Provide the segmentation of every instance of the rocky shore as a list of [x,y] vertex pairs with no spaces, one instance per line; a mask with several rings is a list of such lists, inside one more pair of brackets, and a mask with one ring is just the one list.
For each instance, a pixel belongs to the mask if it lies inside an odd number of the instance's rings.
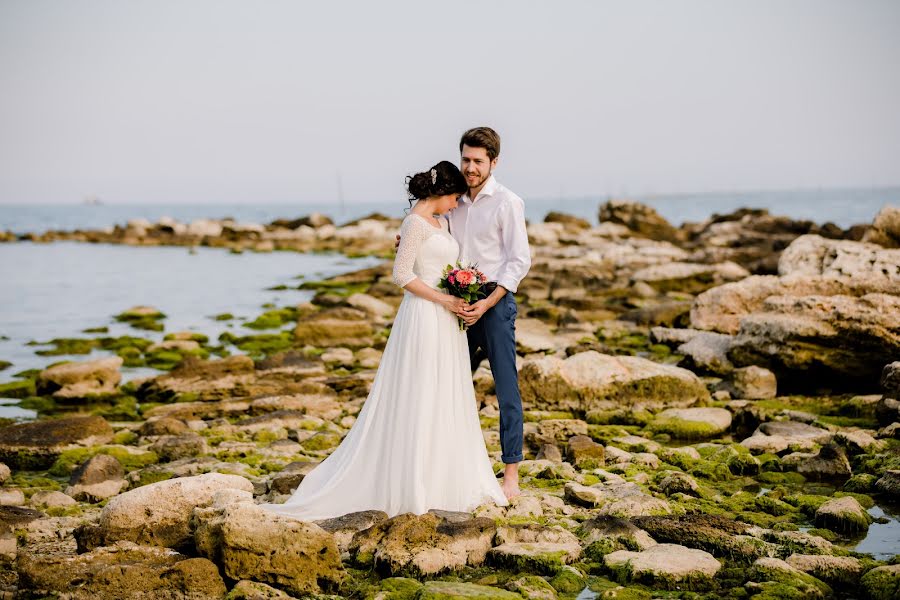
[[[855,549],[869,531],[892,522],[884,514],[900,507],[900,208],[886,206],[871,225],[843,229],[746,210],[675,228],[646,205],[612,201],[599,207],[598,225],[558,212],[528,227],[534,262],[517,295],[520,381],[525,411],[525,456],[519,470],[524,494],[506,508],[484,505],[473,512],[394,516],[371,510],[311,524],[264,512],[256,504],[285,500],[309,471],[338,445],[363,405],[403,292],[390,282],[390,263],[304,285],[316,294],[308,304],[268,308],[252,324],[258,334],[207,336],[165,329],[166,316],[152,307],[133,307],[114,317],[134,328],[134,335],[55,339],[46,356],[105,351],[107,358],[62,363],[8,375],[0,393],[40,412],[33,423],[0,423],[0,598],[213,598],[544,599],[586,597],[634,599],[665,598],[900,598],[900,539],[876,555]],[[233,251],[326,250],[390,256],[399,220],[375,216],[337,227],[323,216],[260,225],[218,221],[132,223],[109,230],[3,236],[6,241],[56,241],[225,247]],[[478,408],[488,449],[499,471],[498,405],[486,363],[475,374]],[[122,383],[122,366],[151,366],[163,374]],[[166,332],[162,343],[140,337],[147,330]]]

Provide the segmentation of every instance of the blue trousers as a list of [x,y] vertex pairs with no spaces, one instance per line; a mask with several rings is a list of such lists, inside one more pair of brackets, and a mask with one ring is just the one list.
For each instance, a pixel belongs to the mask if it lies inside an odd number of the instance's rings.
[[486,311],[478,321],[467,330],[471,367],[474,372],[483,359],[487,356],[493,374],[500,413],[500,435],[502,452],[501,459],[505,464],[522,462],[523,458],[523,409],[518,384],[516,361],[515,321],[517,314],[517,307],[513,293],[507,292],[505,296],[493,307]]

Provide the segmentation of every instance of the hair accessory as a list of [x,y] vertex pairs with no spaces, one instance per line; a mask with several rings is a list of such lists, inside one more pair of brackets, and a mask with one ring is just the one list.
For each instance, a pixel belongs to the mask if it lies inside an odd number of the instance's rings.
[[430,171],[432,185],[436,185],[437,173],[436,169],[432,168]]

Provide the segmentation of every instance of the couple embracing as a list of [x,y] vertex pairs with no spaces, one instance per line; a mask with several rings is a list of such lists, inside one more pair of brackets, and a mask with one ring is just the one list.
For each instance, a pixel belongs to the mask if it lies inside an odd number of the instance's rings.
[[[306,476],[284,504],[260,504],[265,509],[302,520],[313,521],[365,510],[382,510],[390,516],[408,512],[421,514],[431,509],[469,511],[489,500],[503,506],[519,494],[517,464],[522,460],[523,420],[516,367],[515,331],[516,305],[513,295],[531,264],[522,200],[492,177],[501,146],[498,134],[487,126],[466,131],[460,140],[461,170],[447,160],[407,179],[411,210],[402,223],[392,280],[405,291],[368,398],[342,443]],[[490,364],[500,408],[501,459],[505,466],[502,487],[495,476],[482,434],[471,374],[486,356]],[[441,290],[438,285],[447,265],[475,263],[487,277],[486,297],[470,304]],[[460,331],[458,318],[469,327]]]

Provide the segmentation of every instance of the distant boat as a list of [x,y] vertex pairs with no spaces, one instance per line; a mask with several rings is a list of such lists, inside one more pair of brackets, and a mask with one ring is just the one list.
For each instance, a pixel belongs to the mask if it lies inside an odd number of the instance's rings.
[[84,197],[83,204],[88,205],[103,205],[103,203],[99,197],[95,195],[89,195]]

